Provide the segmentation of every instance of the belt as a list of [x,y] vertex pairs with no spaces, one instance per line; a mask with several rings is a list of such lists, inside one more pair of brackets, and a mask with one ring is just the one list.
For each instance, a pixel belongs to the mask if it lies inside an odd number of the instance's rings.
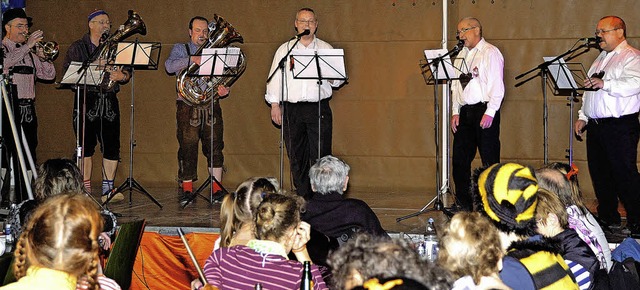
[[471,108],[486,106],[486,104],[489,102],[480,102],[473,104],[467,104],[462,106],[472,107]]
[[630,114],[621,116],[617,118],[616,117],[596,118],[588,118],[588,123],[591,124],[604,124],[618,120],[619,121],[623,121],[627,120],[638,119],[639,113],[633,113],[635,114]]
[[30,105],[34,104],[34,100],[32,99],[19,99],[18,101],[19,105]]
[[10,67],[10,72],[14,74],[27,74],[29,75],[34,74],[34,68],[29,66],[15,66],[11,68]]

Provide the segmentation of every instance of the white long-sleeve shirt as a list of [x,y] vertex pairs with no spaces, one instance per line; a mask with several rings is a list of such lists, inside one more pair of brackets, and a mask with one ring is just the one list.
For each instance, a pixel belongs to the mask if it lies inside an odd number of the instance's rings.
[[596,91],[588,91],[584,93],[582,107],[579,111],[579,119],[586,121],[590,118],[605,118],[612,117],[617,118],[622,116],[636,113],[640,111],[640,51],[630,46],[626,40],[621,43],[612,51],[608,53],[605,51],[601,52],[588,71],[588,77],[601,71],[605,72],[602,79],[604,83],[603,88]]
[[[283,99],[284,102],[296,103],[301,102],[318,102],[318,87],[317,80],[313,79],[294,79],[289,60],[285,62],[285,80],[284,84],[285,88]],[[279,70],[267,85],[266,89],[265,100],[270,104],[279,102],[281,95],[281,73]],[[280,61],[286,54],[295,42],[295,40],[290,40],[279,47],[275,53],[270,71],[270,73],[276,69]],[[324,80],[321,86],[320,97],[321,101],[332,96],[332,87],[339,87],[343,82],[338,80],[330,81]],[[299,42],[294,49],[309,49],[313,50],[324,49],[332,49],[333,47],[326,42],[321,40],[314,36],[313,40],[307,47]]]
[[[456,116],[463,105],[471,105],[483,102],[487,102],[487,107],[485,114],[493,117],[500,108],[504,96],[505,90],[503,78],[504,59],[498,48],[488,43],[482,38],[473,49],[463,48],[455,62],[455,66],[465,73],[469,72],[472,74],[472,78],[464,89],[459,81],[452,82],[452,114]],[[464,59],[467,67],[462,67],[460,59]]]

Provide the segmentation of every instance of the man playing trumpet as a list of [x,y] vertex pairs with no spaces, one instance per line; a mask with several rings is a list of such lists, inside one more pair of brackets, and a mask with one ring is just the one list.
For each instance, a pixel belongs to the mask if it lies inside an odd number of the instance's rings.
[[[79,105],[76,99],[73,115],[74,128],[81,141],[84,134],[83,156],[83,173],[85,189],[91,193],[92,156],[95,152],[95,146],[100,142],[103,156],[102,185],[102,198],[104,202],[113,191],[115,174],[120,156],[120,115],[117,94],[120,89],[118,83],[124,83],[128,81],[131,75],[127,68],[106,69],[100,86],[87,86],[86,97],[81,97]],[[64,66],[65,72],[72,61],[82,62],[89,59],[92,54],[108,37],[111,26],[108,14],[103,10],[96,10],[88,15],[89,32],[80,39],[71,44],[65,59]],[[110,200],[115,202],[124,199],[123,193],[118,193]],[[83,117],[80,124],[80,129],[76,128],[77,120],[79,116]],[[103,58],[95,61],[102,66],[107,62]],[[109,80],[118,82],[113,86],[108,88]],[[83,102],[86,107],[86,111],[82,112]]]
[[[35,83],[36,79],[51,80],[55,79],[55,69],[53,63],[47,59],[41,46],[33,50],[37,43],[43,39],[43,32],[38,30],[28,36],[29,28],[32,24],[31,17],[28,17],[23,9],[18,8],[7,10],[3,15],[3,28],[5,32],[5,36],[2,42],[5,56],[3,66],[4,74],[11,77],[11,83],[9,87],[15,100],[13,106],[17,129],[21,129],[26,138],[30,153],[35,161],[38,140],[37,135],[37,120],[35,106]],[[12,154],[16,153],[15,145],[7,117],[3,116],[5,121],[2,132],[8,151]],[[18,159],[15,154],[14,160]]]

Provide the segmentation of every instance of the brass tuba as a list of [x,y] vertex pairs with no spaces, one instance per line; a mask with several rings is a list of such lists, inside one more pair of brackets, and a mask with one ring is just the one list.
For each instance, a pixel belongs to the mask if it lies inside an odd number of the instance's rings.
[[[146,26],[139,14],[132,10],[128,10],[128,18],[125,22],[114,34],[110,36],[101,44],[102,50],[98,58],[106,59],[108,64],[115,61],[117,47],[117,43],[137,33],[144,36],[147,33]],[[115,85],[116,81],[109,80],[106,89],[111,89]],[[111,69],[116,70],[113,66]]]
[[[217,86],[222,85],[228,87],[232,85],[242,74],[246,68],[245,55],[241,52],[239,57],[237,66],[225,68],[225,73],[234,76],[220,76],[216,77],[200,76],[195,76],[200,66],[194,63],[177,74],[176,90],[186,103],[192,106],[203,106],[208,104],[213,100],[220,98],[217,92]],[[209,24],[209,29],[208,40],[198,48],[194,55],[201,55],[203,48],[218,48],[225,47],[235,42],[243,43],[243,37],[222,17],[214,13],[214,19]]]

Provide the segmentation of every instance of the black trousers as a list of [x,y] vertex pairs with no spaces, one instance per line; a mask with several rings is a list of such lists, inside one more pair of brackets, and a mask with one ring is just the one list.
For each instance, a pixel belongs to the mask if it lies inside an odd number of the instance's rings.
[[588,123],[587,153],[588,165],[593,185],[598,202],[598,217],[609,223],[620,223],[621,219],[617,209],[619,199],[623,204],[626,210],[628,224],[640,225],[640,174],[637,167],[637,149],[640,133],[640,125],[638,121],[638,113],[616,118],[590,119]]
[[480,122],[486,110],[486,102],[473,105],[466,105],[461,107],[459,115],[459,124],[457,130],[454,134],[452,161],[452,173],[455,185],[456,198],[459,206],[464,210],[472,210],[473,204],[470,188],[471,182],[471,164],[476,155],[476,151],[479,151],[483,167],[500,162],[500,142],[499,138],[500,128],[500,111],[496,112],[491,127],[484,129],[480,127]]
[[[308,102],[292,103],[284,102],[284,117],[283,121],[284,139],[290,163],[290,168],[294,185],[296,189],[297,194],[306,198],[310,198],[312,194],[308,173],[311,166],[315,163],[318,158],[318,102]],[[321,113],[320,157],[326,156],[331,154],[332,137],[332,113],[329,103],[329,99],[320,101]]]
[[[35,104],[33,100],[21,99],[13,99],[14,103],[12,108],[18,131],[22,128],[22,132],[26,138],[30,153],[35,163],[37,164],[36,155],[36,148],[38,144],[38,135],[37,137],[38,122],[36,112]],[[6,147],[5,158],[2,163],[2,165],[5,169],[8,165],[8,160],[12,155],[15,161],[17,161],[18,157],[10,123],[5,109],[3,108],[2,112],[3,114],[2,134]],[[27,163],[27,169],[31,170],[26,154],[24,156]],[[16,166],[16,173],[21,171]],[[23,145],[23,152],[26,153],[25,149]],[[21,136],[19,131],[17,136]]]

